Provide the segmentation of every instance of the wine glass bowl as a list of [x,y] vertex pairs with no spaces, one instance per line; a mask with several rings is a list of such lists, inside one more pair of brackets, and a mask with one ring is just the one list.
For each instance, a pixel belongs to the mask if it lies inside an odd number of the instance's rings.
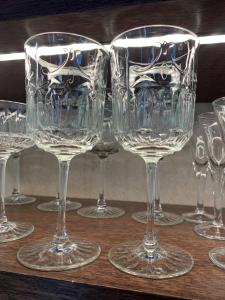
[[32,133],[35,142],[38,147],[56,156],[59,163],[59,200],[57,224],[55,233],[52,239],[38,240],[21,248],[16,255],[19,262],[29,268],[48,271],[53,270],[65,270],[80,267],[93,261],[100,255],[100,247],[97,243],[90,241],[70,238],[66,225],[66,205],[67,185],[70,161],[74,157],[91,149],[97,142],[101,134],[103,117],[103,109],[105,96],[108,53],[103,46],[95,41],[84,36],[74,34],[58,32],[50,32],[33,36],[25,42],[26,89],[28,106],[28,130]]
[[112,75],[113,119],[114,133],[117,140],[125,150],[132,152],[142,157],[146,163],[147,186],[147,225],[143,240],[139,241],[130,241],[114,246],[109,253],[109,260],[117,268],[127,273],[142,277],[158,279],[175,277],[190,271],[193,265],[193,259],[189,253],[175,246],[158,242],[156,233],[154,229],[154,202],[156,198],[157,182],[157,167],[160,159],[181,150],[191,137],[194,118],[196,82],[196,51],[198,47],[198,39],[194,33],[179,27],[163,25],[154,25],[135,28],[125,32],[116,37],[111,44],[111,71]]

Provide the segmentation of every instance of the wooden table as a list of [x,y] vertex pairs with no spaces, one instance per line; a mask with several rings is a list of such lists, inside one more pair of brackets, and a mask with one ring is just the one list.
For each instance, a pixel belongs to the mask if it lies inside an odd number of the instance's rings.
[[[56,272],[47,272],[31,270],[20,265],[16,259],[17,250],[26,243],[43,237],[50,236],[54,233],[56,218],[56,213],[39,211],[35,206],[42,201],[49,201],[50,198],[39,198],[36,203],[21,206],[7,207],[7,213],[9,220],[21,220],[31,222],[35,225],[35,230],[31,236],[14,242],[0,244],[0,300],[52,299],[56,300],[61,299],[65,300],[76,299],[88,300],[153,299],[221,299],[225,300],[225,272],[212,264],[208,258],[208,251],[216,246],[225,246],[225,242],[207,240],[197,236],[192,232],[193,225],[188,223],[173,226],[157,227],[160,240],[179,246],[193,254],[195,265],[191,272],[183,276],[166,280],[154,280],[135,277],[119,271],[111,265],[107,258],[108,252],[112,245],[133,239],[142,239],[145,225],[136,222],[131,219],[131,213],[146,208],[143,203],[120,202],[112,201],[114,205],[124,208],[127,212],[124,216],[116,219],[100,220],[83,218],[72,211],[67,213],[67,226],[71,235],[96,241],[101,245],[102,252],[97,260],[90,264],[78,269]],[[177,206],[166,206],[167,210],[179,212],[187,211],[191,207]],[[81,200],[83,205],[89,205],[96,202],[92,200]]]

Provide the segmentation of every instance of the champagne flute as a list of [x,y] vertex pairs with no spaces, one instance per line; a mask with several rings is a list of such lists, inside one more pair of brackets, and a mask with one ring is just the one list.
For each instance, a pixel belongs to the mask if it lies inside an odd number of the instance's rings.
[[[221,97],[221,98],[214,100],[212,104],[213,104],[213,107],[216,114],[223,133],[223,137],[224,139],[225,127],[224,117],[225,115],[225,97]],[[223,269],[225,269],[225,247],[223,246],[221,247],[217,247],[212,249],[209,253],[209,257],[212,262],[219,267]],[[224,196],[222,194],[222,201],[224,200]],[[222,214],[221,217],[222,219]]]
[[142,157],[146,164],[147,186],[147,225],[143,240],[139,241],[132,241],[128,240],[121,244],[113,246],[109,253],[109,260],[117,268],[127,273],[142,277],[159,279],[179,276],[190,271],[193,265],[193,260],[190,254],[184,250],[176,246],[159,242],[154,227],[154,205],[157,180],[156,179],[158,163],[162,158],[181,150],[191,137],[194,117],[196,82],[196,51],[198,47],[198,39],[196,35],[183,28],[164,25],[155,25],[136,28],[125,32],[116,37],[111,44],[111,66],[112,78],[113,114],[114,133],[118,141],[125,149]]
[[51,32],[36,35],[30,38],[25,42],[26,85],[28,108],[28,129],[32,132],[36,145],[40,148],[56,156],[59,163],[59,206],[56,230],[54,236],[28,243],[18,251],[17,258],[21,264],[29,268],[48,271],[55,270],[65,270],[80,267],[93,261],[100,255],[100,246],[95,242],[78,238],[72,240],[66,228],[66,198],[69,167],[71,159],[77,155],[90,150],[98,141],[101,134],[106,83],[106,75],[108,55],[104,47],[95,41],[84,36],[75,34],[56,32]]
[[210,239],[225,240],[225,228],[222,215],[222,205],[224,202],[224,177],[225,155],[225,146],[222,134],[215,112],[207,112],[199,115],[199,120],[202,131],[207,149],[209,160],[210,171],[213,182],[214,208],[214,221],[196,225],[194,228],[195,233],[203,237]]
[[192,146],[193,166],[197,181],[197,201],[195,211],[189,212],[183,214],[185,221],[195,223],[202,223],[209,222],[213,220],[214,216],[206,212],[204,207],[205,189],[206,181],[209,167],[207,151],[204,139],[200,131],[199,124],[198,120],[195,121],[194,131],[192,139]]

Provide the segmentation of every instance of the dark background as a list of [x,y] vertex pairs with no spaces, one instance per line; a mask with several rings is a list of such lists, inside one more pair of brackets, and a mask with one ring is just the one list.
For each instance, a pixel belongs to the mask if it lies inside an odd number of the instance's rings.
[[[225,1],[221,0],[214,1],[204,0],[188,1],[182,0],[144,0],[140,1],[130,0],[120,0],[116,1],[108,0],[54,0],[19,0],[0,0],[0,53],[22,52],[24,41],[30,36],[41,32],[52,31],[63,31],[76,33],[86,35],[103,43],[109,43],[116,35],[125,30],[138,26],[153,24],[167,24],[181,26],[191,30],[200,35],[225,34]],[[199,102],[210,102],[217,98],[225,95],[225,82],[224,78],[225,64],[225,43],[223,44],[205,45],[201,45],[199,53],[197,100]],[[24,60],[16,61],[0,62],[0,98],[19,101],[25,101],[24,77]]]

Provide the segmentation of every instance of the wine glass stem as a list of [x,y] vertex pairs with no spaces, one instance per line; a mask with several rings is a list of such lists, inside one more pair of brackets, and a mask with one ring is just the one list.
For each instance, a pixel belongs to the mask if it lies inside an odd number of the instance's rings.
[[16,195],[20,194],[20,155],[21,154],[17,153],[13,155],[13,158],[15,170],[15,182],[13,190],[13,194],[15,195],[16,193]]
[[59,159],[59,203],[58,214],[56,232],[54,236],[53,241],[55,244],[62,244],[68,241],[68,236],[66,228],[66,200],[67,190],[68,176],[70,161],[60,161]]
[[146,257],[149,258],[155,258],[155,251],[157,247],[157,236],[155,231],[154,233],[154,202],[156,197],[157,179],[157,170],[158,164],[154,162],[152,163],[146,163],[147,185],[147,219],[146,232],[145,232],[143,244],[144,244],[144,248],[146,252]]
[[7,220],[7,219],[5,211],[5,205],[4,201],[5,193],[5,174],[6,164],[7,160],[5,159],[0,159],[0,177],[1,175],[0,182],[0,189],[1,193],[0,202],[0,225],[8,221]]
[[216,166],[218,167],[215,167],[212,174],[214,176],[212,176],[214,184],[214,222],[213,220],[214,225],[218,226],[222,226],[223,225],[222,212],[222,207],[224,200],[224,168],[219,166],[220,167]]
[[206,181],[206,177],[207,173],[206,168],[205,166],[199,166],[198,169],[198,171],[196,171],[197,183],[197,199],[196,212],[199,213],[204,213],[204,203],[205,193]]
[[106,203],[104,194],[105,182],[105,160],[107,159],[100,159],[100,185],[101,189],[99,193],[99,195],[97,203],[97,209],[100,210],[104,210],[106,207]]
[[156,176],[155,181],[156,179],[155,188],[155,192],[154,209],[154,213],[158,213],[162,212],[162,209],[160,199],[160,188],[159,173],[159,169],[157,166],[156,171]]

